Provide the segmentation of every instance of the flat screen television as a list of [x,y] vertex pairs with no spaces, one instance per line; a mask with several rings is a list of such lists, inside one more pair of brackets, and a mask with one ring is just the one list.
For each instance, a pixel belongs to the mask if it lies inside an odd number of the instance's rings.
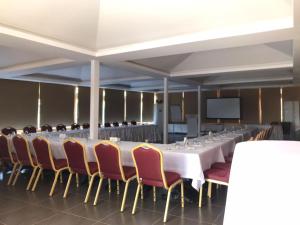
[[207,98],[206,101],[206,118],[211,119],[240,119],[241,115],[240,108],[240,98]]

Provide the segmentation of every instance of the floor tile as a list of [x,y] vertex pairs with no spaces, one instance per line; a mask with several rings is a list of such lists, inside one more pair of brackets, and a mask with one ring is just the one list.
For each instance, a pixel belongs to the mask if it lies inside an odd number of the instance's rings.
[[1,214],[0,218],[0,222],[1,222],[7,225],[31,225],[43,219],[45,219],[55,214],[54,211],[42,207],[32,206],[27,206],[14,211],[9,213],[3,214]]
[[131,214],[131,211],[128,210],[122,213],[118,212],[107,216],[105,219],[100,221],[101,222],[112,225],[151,225],[160,219],[162,220],[163,219],[162,214],[157,213],[152,211],[141,210],[139,211],[134,215]]
[[[1,197],[0,206],[0,215],[5,213],[9,213],[9,212],[17,210],[21,208],[22,208],[27,205],[22,202],[15,200],[4,197]],[[1,193],[2,195],[2,192]]]
[[97,205],[95,206],[92,205],[92,201],[86,204],[83,203],[76,206],[67,211],[72,213],[73,214],[88,218],[99,220],[104,218],[105,217],[109,214],[115,213],[119,213],[120,211],[121,203],[113,201],[99,201]]
[[96,223],[96,221],[72,215],[62,213],[58,213],[46,219],[34,224],[35,225],[91,225]]
[[[186,218],[171,216],[170,215],[168,216],[167,225],[210,225],[212,224],[208,223],[192,220]],[[156,222],[152,225],[164,225],[167,224],[163,222],[163,220],[160,220]]]
[[175,208],[170,210],[168,213],[172,215],[190,219],[203,222],[210,223],[214,222],[223,210],[223,207],[216,206],[210,205],[203,206],[202,208],[198,208],[197,205],[193,204],[185,204],[184,208],[179,207],[175,207]]

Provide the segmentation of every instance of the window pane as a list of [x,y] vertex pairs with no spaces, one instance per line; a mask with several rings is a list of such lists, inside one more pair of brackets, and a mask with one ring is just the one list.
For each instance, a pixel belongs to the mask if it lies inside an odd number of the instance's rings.
[[37,120],[38,95],[38,83],[30,82],[18,81],[10,80],[6,80],[0,79],[0,113],[1,115],[0,120],[0,124],[1,128],[9,126],[15,127],[17,129],[21,129],[27,125],[32,125],[36,126]]
[[119,121],[119,122],[123,121],[124,117],[124,91],[120,90],[105,89],[105,120],[106,122],[110,122]]
[[70,125],[74,120],[73,113],[74,115],[74,91],[75,87],[71,86],[52,84],[41,84],[41,125],[46,123],[54,126],[60,123],[62,123],[66,125]]

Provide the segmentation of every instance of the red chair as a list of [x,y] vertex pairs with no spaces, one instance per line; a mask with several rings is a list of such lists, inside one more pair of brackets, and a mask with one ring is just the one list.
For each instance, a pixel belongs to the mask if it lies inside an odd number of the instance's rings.
[[56,185],[58,177],[60,174],[62,177],[62,171],[68,169],[67,160],[65,159],[56,159],[53,157],[51,149],[50,144],[45,138],[41,137],[36,137],[32,142],[35,151],[39,169],[37,177],[31,191],[35,191],[35,189],[41,174],[44,169],[47,170],[53,170],[55,173],[55,177],[50,191],[49,196],[52,196],[54,192]]
[[[214,184],[228,186],[229,182],[230,171],[230,167],[228,168],[219,169],[217,168],[212,168],[205,171],[204,170],[204,174],[206,182],[208,182],[208,190],[207,194],[209,198],[211,198],[212,186],[212,184]],[[199,193],[199,207],[203,206],[202,205],[202,194],[203,188],[200,188]]]
[[86,151],[86,147],[82,144],[76,140],[72,138],[70,138],[65,141],[63,145],[66,156],[67,157],[68,167],[70,173],[64,194],[64,198],[66,198],[68,193],[70,184],[74,173],[83,175],[87,175],[90,179],[89,185],[84,202],[85,203],[87,203],[90,195],[91,187],[92,187],[95,176],[99,174],[98,169],[97,163],[95,162],[88,162],[87,160]]
[[20,164],[20,166],[15,177],[13,182],[13,186],[15,185],[22,168],[24,166],[32,167],[33,169],[33,171],[30,179],[27,186],[26,190],[29,190],[36,173],[38,166],[35,156],[30,153],[28,142],[24,137],[20,135],[17,135],[13,137],[13,142],[16,152],[19,164]]
[[100,180],[95,198],[94,203],[95,206],[97,203],[102,183],[104,179],[109,179],[109,192],[111,192],[110,180],[117,180],[117,192],[119,195],[119,179],[126,183],[122,202],[121,211],[122,213],[124,210],[128,188],[131,181],[136,178],[136,172],[134,167],[122,166],[121,161],[121,152],[118,146],[113,143],[109,141],[101,141],[94,146],[94,153],[98,164],[98,168],[100,172]]
[[48,132],[52,132],[53,130],[51,125],[47,124],[46,124],[42,126],[41,129],[42,132],[47,131]]
[[19,165],[16,153],[11,151],[10,148],[10,144],[7,137],[5,135],[1,134],[0,135],[0,159],[5,166],[5,164],[9,164],[13,165],[13,170],[12,168],[11,174],[8,181],[7,185],[10,185],[13,177],[15,175],[17,168]]
[[132,214],[135,214],[138,199],[140,190],[142,185],[146,185],[153,186],[153,191],[154,199],[155,201],[155,187],[160,187],[165,188],[168,192],[165,210],[163,222],[167,222],[167,217],[168,211],[171,192],[176,185],[181,184],[181,207],[184,207],[184,190],[183,181],[180,176],[180,175],[174,172],[164,171],[163,158],[162,152],[158,149],[151,145],[147,144],[142,144],[132,149],[132,155],[136,170],[138,186],[137,189],[133,207]]

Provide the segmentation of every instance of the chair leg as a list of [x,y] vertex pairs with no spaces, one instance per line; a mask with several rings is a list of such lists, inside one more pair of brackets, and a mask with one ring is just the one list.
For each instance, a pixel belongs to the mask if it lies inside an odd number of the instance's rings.
[[111,193],[111,179],[108,179],[108,185],[109,193]]
[[141,185],[141,200],[145,199],[144,198],[143,185],[142,183]]
[[121,210],[119,211],[123,212],[125,207],[127,195],[129,185],[131,181],[130,179],[126,181],[125,187],[123,195],[122,205],[121,206]]
[[181,185],[181,207],[184,208],[184,184],[182,180]]
[[22,165],[19,165],[19,168],[18,168],[14,179],[12,184],[14,187],[16,183],[20,174],[22,167]]
[[29,190],[32,183],[34,179],[36,172],[38,168],[39,167],[34,167],[33,171],[27,186],[26,189],[27,190]]
[[168,191],[166,204],[165,209],[164,217],[163,222],[165,223],[167,220],[167,216],[169,207],[170,197],[172,189],[173,188],[169,188]]
[[11,174],[7,183],[7,185],[10,185],[12,181],[14,175],[15,175],[17,167],[18,167],[18,165],[16,162],[13,166],[13,170],[12,168]]
[[91,180],[89,184],[89,185],[86,195],[84,202],[85,203],[87,203],[89,199],[91,190],[92,188],[93,182],[96,175],[95,173],[93,176],[92,174]]
[[63,181],[62,170],[60,173],[60,182],[62,185]]
[[198,207],[201,208],[202,206],[202,198],[203,190],[202,185],[199,190],[199,200]]
[[80,174],[76,173],[76,187],[79,188],[79,175]]
[[156,202],[156,188],[157,187],[153,186],[153,202]]
[[58,177],[61,173],[61,171],[56,171],[55,174],[54,180],[50,191],[49,194],[50,197],[52,197],[57,183]]
[[65,190],[63,197],[64,198],[66,198],[68,193],[70,184],[72,179],[73,173],[74,172],[70,172],[69,176]]
[[39,180],[41,174],[43,170],[42,168],[39,168],[39,170],[36,178],[34,184],[32,188],[32,191],[35,191],[37,184]]
[[99,181],[97,190],[93,205],[95,205],[93,206],[97,205],[98,199],[101,189],[103,181],[103,179],[104,178],[100,177],[100,181]]
[[141,186],[140,182],[137,187],[137,189],[135,198],[133,207],[132,212],[132,214],[135,214],[137,204],[138,200],[141,187]]
[[117,195],[121,194],[120,193],[120,189],[119,180],[117,180]]
[[208,198],[211,198],[212,188],[212,183],[210,182],[208,182],[208,190],[207,194]]

